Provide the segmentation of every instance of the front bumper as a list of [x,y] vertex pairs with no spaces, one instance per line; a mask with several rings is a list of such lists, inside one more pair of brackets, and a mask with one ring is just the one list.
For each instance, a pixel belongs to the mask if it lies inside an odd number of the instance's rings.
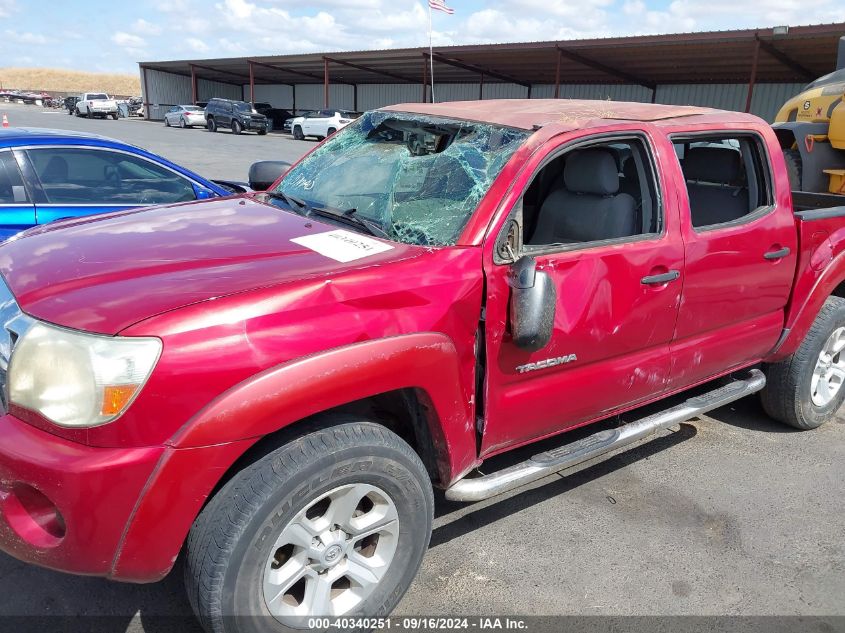
[[272,126],[271,122],[268,120],[261,121],[259,120],[248,120],[241,120],[245,130],[265,130],[269,131]]
[[0,418],[0,549],[20,560],[71,573],[93,575],[109,575],[121,544],[121,539],[138,500],[164,451],[164,447],[120,448],[95,448],[69,441],[33,427],[9,414]]

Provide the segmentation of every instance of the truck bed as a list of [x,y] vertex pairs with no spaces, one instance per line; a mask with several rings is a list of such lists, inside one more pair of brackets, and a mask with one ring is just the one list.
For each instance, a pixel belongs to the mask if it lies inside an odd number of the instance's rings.
[[796,216],[803,220],[810,220],[845,216],[845,196],[825,193],[816,193],[800,191],[793,191],[792,195],[794,212]]

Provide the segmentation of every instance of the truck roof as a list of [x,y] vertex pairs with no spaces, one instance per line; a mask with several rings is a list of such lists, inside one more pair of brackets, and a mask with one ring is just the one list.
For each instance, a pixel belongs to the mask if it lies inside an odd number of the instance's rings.
[[696,117],[696,123],[710,121],[738,122],[743,121],[760,121],[756,116],[704,107],[595,100],[553,99],[497,99],[492,100],[436,103],[418,103],[400,104],[386,107],[382,110],[432,115],[463,119],[523,129],[532,129],[537,126],[559,124],[571,128],[595,126],[606,120],[627,121],[640,121],[658,124],[676,124],[680,118],[690,123],[689,118]]

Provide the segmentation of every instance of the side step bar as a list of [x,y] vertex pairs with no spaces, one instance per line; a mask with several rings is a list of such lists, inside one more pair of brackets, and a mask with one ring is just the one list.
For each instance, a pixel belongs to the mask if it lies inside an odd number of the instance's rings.
[[459,480],[445,491],[446,498],[453,501],[474,502],[498,495],[643,439],[661,429],[672,426],[762,390],[766,383],[765,375],[759,369],[751,369],[745,379],[733,381],[712,391],[688,399],[682,404],[616,428],[602,431],[574,442],[538,454],[523,462],[489,475]]

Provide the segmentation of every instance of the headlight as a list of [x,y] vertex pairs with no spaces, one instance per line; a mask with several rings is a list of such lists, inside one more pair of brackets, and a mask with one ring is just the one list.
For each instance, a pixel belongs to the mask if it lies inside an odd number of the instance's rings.
[[161,341],[155,338],[108,337],[77,332],[37,322],[19,340],[12,355],[8,373],[9,398],[12,403],[39,413],[57,425],[68,427],[87,428],[111,422],[123,412],[137,395],[149,377],[161,351]]

